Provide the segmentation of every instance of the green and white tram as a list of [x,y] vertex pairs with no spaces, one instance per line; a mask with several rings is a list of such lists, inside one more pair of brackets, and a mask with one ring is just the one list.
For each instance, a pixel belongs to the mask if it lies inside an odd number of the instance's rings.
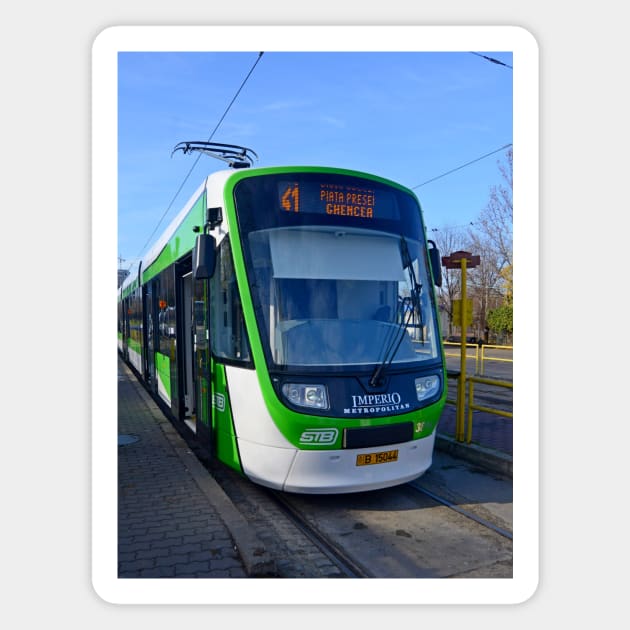
[[325,167],[274,167],[228,169],[210,174],[119,291],[119,350],[174,422],[192,433],[202,449],[258,484],[289,492],[338,493],[370,490],[399,484],[422,475],[431,465],[437,424],[446,399],[445,369],[433,285],[441,282],[439,252],[426,237],[420,206],[413,192],[398,184],[370,174]]

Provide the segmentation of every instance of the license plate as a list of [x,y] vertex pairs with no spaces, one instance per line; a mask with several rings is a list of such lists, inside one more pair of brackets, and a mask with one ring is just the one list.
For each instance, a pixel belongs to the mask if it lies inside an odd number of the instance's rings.
[[386,451],[371,453],[357,455],[356,465],[359,466],[388,463],[398,461],[398,450],[389,450],[391,451]]

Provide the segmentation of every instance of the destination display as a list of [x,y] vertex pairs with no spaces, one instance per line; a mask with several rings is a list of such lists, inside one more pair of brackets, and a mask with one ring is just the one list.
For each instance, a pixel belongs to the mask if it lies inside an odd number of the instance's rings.
[[368,222],[376,218],[399,220],[399,215],[395,195],[392,191],[352,185],[346,185],[324,181],[317,182],[307,181],[294,182],[282,181],[278,183],[278,199],[281,212],[321,214],[362,219]]

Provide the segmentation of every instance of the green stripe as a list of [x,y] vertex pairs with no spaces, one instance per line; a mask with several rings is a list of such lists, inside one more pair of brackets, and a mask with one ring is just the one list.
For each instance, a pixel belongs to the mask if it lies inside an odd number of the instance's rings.
[[144,284],[174,263],[187,253],[191,252],[194,247],[197,234],[193,228],[202,228],[205,222],[206,200],[206,189],[195,202],[159,255],[142,273],[142,280]]
[[158,352],[155,352],[155,361],[157,374],[159,379],[162,384],[170,402],[171,398],[171,387],[170,364],[170,359],[169,357]]
[[216,444],[216,455],[222,462],[236,470],[242,472],[234,428],[230,399],[228,393],[225,366],[215,363],[213,369],[213,398],[212,402]]

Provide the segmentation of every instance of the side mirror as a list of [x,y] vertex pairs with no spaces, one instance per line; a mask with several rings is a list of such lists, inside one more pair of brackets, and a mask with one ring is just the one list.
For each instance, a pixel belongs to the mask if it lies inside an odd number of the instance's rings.
[[194,279],[208,279],[212,277],[215,271],[216,259],[216,242],[213,236],[206,234],[198,234],[196,240],[193,252],[193,257],[192,266]]
[[435,286],[442,287],[442,282],[441,259],[439,250],[436,245],[434,241],[430,240],[427,242],[432,246],[428,251],[429,255],[433,278]]

